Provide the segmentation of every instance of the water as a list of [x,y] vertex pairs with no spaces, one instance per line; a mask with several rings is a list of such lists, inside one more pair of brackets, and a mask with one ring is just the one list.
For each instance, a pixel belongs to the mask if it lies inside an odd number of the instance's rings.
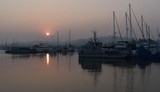
[[129,63],[123,60],[107,60],[115,63],[104,62],[101,60],[78,59],[78,53],[73,54],[63,55],[61,54],[57,55],[49,54],[23,55],[15,55],[5,54],[2,50],[0,53],[0,92],[160,92],[160,63],[149,63],[145,64],[139,63],[141,64],[135,64]]

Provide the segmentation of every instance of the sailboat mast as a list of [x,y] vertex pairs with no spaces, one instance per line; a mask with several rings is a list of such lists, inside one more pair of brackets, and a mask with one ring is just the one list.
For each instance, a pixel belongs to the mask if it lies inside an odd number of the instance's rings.
[[132,22],[131,9],[131,4],[129,4],[129,14],[130,22],[129,20],[130,24],[130,31],[131,43],[133,39],[132,36]]
[[71,29],[69,29],[69,44],[67,45],[70,45],[71,41]]
[[127,42],[128,40],[128,21],[127,16],[128,18],[127,12],[125,13],[126,21],[126,32]]
[[115,28],[115,12],[113,10],[113,43],[115,43],[115,33],[116,35]]
[[159,29],[157,27],[157,40],[159,40]]
[[59,46],[59,34],[57,29],[57,46]]
[[150,26],[148,24],[148,29],[149,39],[150,41],[151,37]]
[[144,31],[143,24],[144,26],[143,21],[143,15],[141,15],[141,21],[142,25],[141,23],[142,29],[141,27],[142,31],[142,36],[144,36]]
[[146,30],[146,35],[147,33],[146,38],[147,40],[149,38],[148,29],[148,24],[147,23],[145,24]]
[[5,42],[5,51],[7,48],[7,43],[8,39],[6,37]]

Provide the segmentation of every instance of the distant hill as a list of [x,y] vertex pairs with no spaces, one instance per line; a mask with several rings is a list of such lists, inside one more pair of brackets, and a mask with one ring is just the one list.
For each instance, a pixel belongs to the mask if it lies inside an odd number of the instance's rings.
[[[46,45],[49,44],[54,46],[55,44],[56,46],[56,42],[52,43],[54,42],[49,42],[35,41],[30,41],[28,42],[21,42],[15,43],[16,45],[21,46],[30,46],[37,45],[41,43],[46,44]],[[80,46],[86,44],[90,39],[94,39],[92,38],[88,38],[84,39],[80,39],[71,41],[71,44],[74,46]],[[108,36],[106,37],[97,37],[98,40],[104,44],[107,44],[113,42],[113,36]],[[0,44],[0,49],[5,47],[5,44]],[[116,41],[119,41],[120,39],[120,37],[116,37]],[[13,45],[13,43],[8,43],[7,46],[9,46]],[[68,44],[66,43],[60,43],[60,45],[63,45],[61,46]]]
[[[70,43],[75,46],[80,46],[86,44],[89,40],[90,39],[92,38],[88,38],[86,39],[82,39],[74,40]],[[97,37],[98,40],[104,44],[107,44],[112,42],[113,40],[113,36],[109,36],[105,37]],[[120,37],[116,37],[116,41],[119,41],[120,39]]]

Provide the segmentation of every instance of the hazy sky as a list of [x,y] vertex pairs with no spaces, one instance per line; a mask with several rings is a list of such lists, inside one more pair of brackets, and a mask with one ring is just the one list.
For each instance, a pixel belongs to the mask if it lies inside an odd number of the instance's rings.
[[[48,31],[52,33],[54,38],[56,35],[56,31],[59,30],[59,34],[62,41],[67,41],[69,32],[69,29],[71,29],[71,37],[73,40],[75,39],[91,37],[91,32],[95,27],[98,34],[98,36],[105,36],[112,35],[112,12],[115,11],[119,24],[121,30],[124,36],[125,34],[125,18],[124,13],[128,11],[128,4],[131,3],[132,7],[133,8],[135,13],[139,20],[140,22],[140,17],[143,13],[145,19],[148,23],[149,24],[154,35],[156,35],[156,30],[160,25],[160,4],[160,0],[0,0],[0,39],[3,40],[7,38],[10,41],[14,39],[18,41],[26,41],[37,40],[41,41],[52,38],[49,38],[45,37],[44,33]],[[135,25],[135,30],[137,25],[133,18],[133,25]],[[136,31],[137,35],[140,34],[139,30],[137,29]]]

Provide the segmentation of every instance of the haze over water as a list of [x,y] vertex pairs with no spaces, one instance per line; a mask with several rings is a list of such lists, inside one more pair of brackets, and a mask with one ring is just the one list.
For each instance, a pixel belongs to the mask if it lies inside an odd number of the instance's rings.
[[[59,30],[60,38],[61,41],[65,41],[68,37],[68,32],[70,28],[72,31],[71,36],[72,40],[82,38],[86,38],[91,37],[91,31],[95,27],[97,32],[98,30],[98,36],[106,36],[111,35],[113,34],[112,29],[112,12],[115,11],[119,24],[120,28],[124,37],[125,33],[125,12],[128,12],[128,4],[131,3],[133,9],[136,15],[140,22],[140,15],[144,15],[144,17],[145,21],[149,24],[154,35],[156,36],[156,31],[160,24],[159,11],[160,6],[159,5],[160,1],[158,0],[1,0],[0,3],[0,38],[3,42],[7,38],[8,42],[12,42],[14,38],[17,42],[22,41],[46,41],[46,39],[48,39],[53,40],[56,31]],[[133,21],[134,29],[137,30],[137,35],[141,36],[137,25],[134,19]],[[49,32],[51,33],[53,38],[49,37],[45,37],[45,32]]]
[[[160,71],[160,63],[155,62],[151,63],[147,62],[145,63],[130,63],[124,60],[111,60],[79,59],[77,53],[71,54],[20,54],[7,54],[6,55],[4,51],[0,51],[0,92],[160,92]],[[59,35],[59,42],[67,42],[69,37],[69,30],[71,30],[71,40],[81,39],[91,37],[92,35],[91,31],[95,28],[97,32],[97,36],[106,36],[113,35],[113,29],[112,14],[115,10],[117,20],[123,37],[125,36],[125,12],[128,12],[128,7],[129,3],[130,3],[139,23],[141,15],[143,15],[145,20],[151,28],[152,35],[156,40],[157,34],[157,29],[160,25],[159,11],[160,7],[160,0],[0,0],[0,45],[7,46],[7,43],[17,42],[48,41],[55,41],[56,37],[56,33],[58,29]],[[141,38],[141,34],[139,30],[135,20],[132,14],[133,22],[133,27],[137,36],[137,37]],[[110,61],[114,63],[106,62]],[[116,37],[118,34],[116,32]]]
[[[1,62],[0,60],[0,91],[3,92],[65,92],[120,92],[160,92],[159,84],[160,86],[160,78],[159,80],[160,74],[159,72],[160,68],[160,63],[136,64],[130,64],[122,60],[114,60],[115,63],[111,63],[103,62],[100,60],[96,60],[94,59],[90,60],[84,59],[78,60],[78,53],[65,55],[59,54],[60,55],[46,54],[37,54],[33,55],[33,54],[18,55],[5,54],[2,50],[0,53]],[[108,59],[104,61],[109,61]],[[120,63],[116,63],[116,61],[119,62]]]

